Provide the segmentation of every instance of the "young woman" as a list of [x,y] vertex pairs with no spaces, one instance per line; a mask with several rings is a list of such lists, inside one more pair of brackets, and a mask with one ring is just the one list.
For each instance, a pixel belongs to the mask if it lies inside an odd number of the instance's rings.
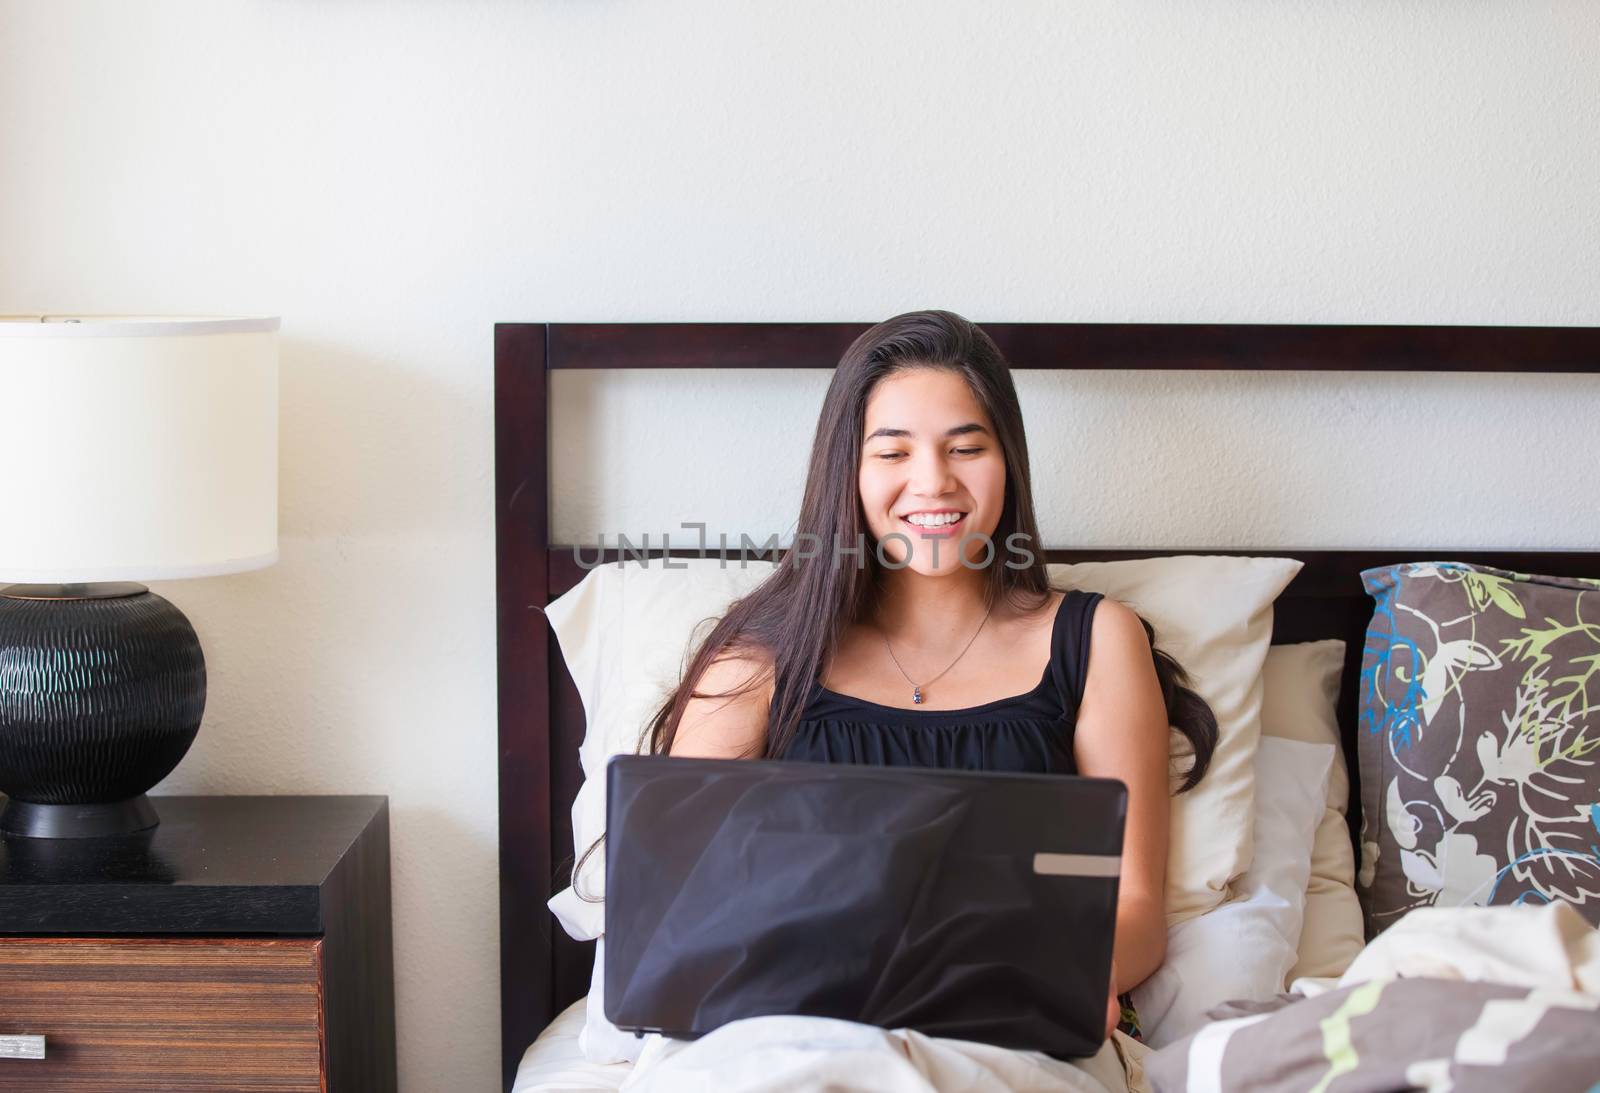
[[1124,1013],[1117,999],[1157,969],[1165,952],[1164,884],[1169,818],[1169,724],[1190,741],[1194,756],[1181,789],[1191,788],[1203,776],[1216,740],[1216,720],[1174,661],[1154,647],[1154,631],[1127,606],[1096,594],[1051,589],[1039,544],[1021,414],[1007,363],[979,327],[946,311],[900,315],[868,330],[848,348],[833,377],[818,422],[795,542],[770,579],[730,608],[692,657],[681,684],[649,726],[652,752],[677,756],[784,758],[929,767],[1073,773],[1121,779],[1129,790],[1107,1033]]

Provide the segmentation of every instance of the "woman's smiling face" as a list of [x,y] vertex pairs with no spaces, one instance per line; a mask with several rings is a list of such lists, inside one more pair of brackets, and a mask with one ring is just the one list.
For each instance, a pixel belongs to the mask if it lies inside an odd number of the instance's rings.
[[1006,477],[1005,461],[990,420],[959,373],[924,367],[898,372],[877,383],[867,401],[858,487],[868,529],[896,569],[908,560],[905,540],[886,538],[896,532],[911,543],[908,568],[929,576],[948,573],[961,567],[960,542],[966,536],[965,554],[972,566],[999,555],[1005,544],[993,543],[994,556],[988,550],[1003,509]]

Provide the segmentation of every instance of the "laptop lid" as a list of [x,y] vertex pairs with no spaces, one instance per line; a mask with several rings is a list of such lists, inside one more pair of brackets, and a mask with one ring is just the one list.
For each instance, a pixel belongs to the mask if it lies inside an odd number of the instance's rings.
[[1095,1053],[1103,1040],[1126,800],[1121,781],[1080,777],[802,762],[617,756],[608,763],[605,1014],[618,1028],[692,1038],[739,1018],[777,1013],[831,1017],[1072,1057]]

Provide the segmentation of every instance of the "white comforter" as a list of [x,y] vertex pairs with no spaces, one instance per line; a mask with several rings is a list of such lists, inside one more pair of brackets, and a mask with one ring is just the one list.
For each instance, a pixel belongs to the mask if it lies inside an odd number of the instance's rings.
[[[1147,1093],[1143,1062],[1149,1049],[1119,1034],[1092,1058],[1066,1064],[1041,1055],[820,1018],[766,1017],[733,1022],[692,1043],[650,1036],[640,1059],[620,1082],[620,1089],[642,1093],[837,1093],[957,1093],[987,1091],[1022,1093]],[[1600,995],[1600,935],[1564,904],[1543,907],[1435,909],[1414,912],[1370,944],[1336,985],[1343,986],[1401,975],[1488,981]],[[575,1086],[519,1085],[517,1090],[571,1089]]]
[[1135,1062],[1131,1081],[1122,1053],[1145,1050],[1120,1034],[1093,1058],[1068,1064],[1042,1055],[969,1042],[927,1037],[911,1030],[890,1030],[830,1019],[774,1016],[732,1022],[692,1043],[653,1037],[621,1089],[654,1093],[684,1093],[716,1090],[737,1093],[837,1093],[846,1089],[898,1093],[989,1093],[1002,1089],[1022,1093],[1117,1093],[1143,1085]]

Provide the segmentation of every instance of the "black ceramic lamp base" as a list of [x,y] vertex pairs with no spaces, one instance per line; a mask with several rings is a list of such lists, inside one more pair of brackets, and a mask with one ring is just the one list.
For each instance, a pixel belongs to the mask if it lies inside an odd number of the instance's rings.
[[40,838],[80,838],[128,834],[155,826],[160,819],[144,794],[175,768],[196,736],[205,704],[206,673],[198,638],[182,611],[137,583],[0,586],[0,790],[10,798],[0,816],[0,833]]
[[151,828],[159,824],[159,817],[145,793],[134,798],[112,803],[82,804],[39,804],[11,800],[0,813],[0,830],[6,834],[37,838],[70,838],[99,837],[128,834]]

